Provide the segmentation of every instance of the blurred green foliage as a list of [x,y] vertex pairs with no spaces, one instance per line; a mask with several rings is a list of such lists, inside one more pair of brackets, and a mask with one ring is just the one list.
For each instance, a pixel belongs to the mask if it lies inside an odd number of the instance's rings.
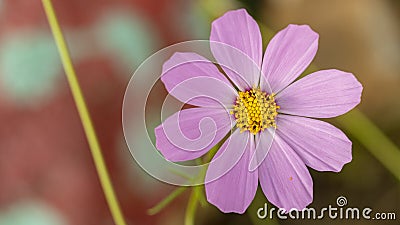
[[[115,62],[125,68],[130,68],[131,73],[142,62],[153,53],[159,44],[158,36],[150,24],[148,24],[144,18],[131,12],[120,10],[111,10],[108,14],[104,15],[99,21],[95,31],[101,47],[110,54],[115,57]],[[127,76],[131,76],[131,74],[127,74]]]
[[35,201],[26,201],[18,203],[11,205],[9,209],[4,211],[0,211],[0,225],[65,225],[67,224],[61,216],[53,209],[43,203]]
[[28,35],[22,32],[6,36],[1,44],[0,53],[0,58],[1,84],[6,92],[8,97],[12,98],[16,103],[23,104],[36,104],[41,100],[47,97],[51,96],[51,92],[57,87],[56,83],[57,79],[61,74],[61,66],[56,47],[50,34],[43,32],[37,31]]

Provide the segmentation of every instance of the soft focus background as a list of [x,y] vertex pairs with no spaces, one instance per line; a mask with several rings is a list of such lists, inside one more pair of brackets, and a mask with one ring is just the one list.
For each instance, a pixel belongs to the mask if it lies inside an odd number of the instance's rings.
[[[319,50],[313,63],[319,68],[336,68],[353,72],[364,86],[362,103],[357,107],[392,141],[400,147],[400,0],[334,0],[330,1],[310,0],[190,0],[101,0],[93,1],[71,0],[52,0],[71,51],[73,61],[98,134],[117,194],[129,225],[162,224],[182,224],[189,193],[185,193],[157,215],[149,216],[146,211],[170,193],[175,187],[157,181],[143,172],[133,160],[124,141],[121,122],[121,110],[124,91],[132,73],[142,61],[156,51],[171,44],[186,40],[199,39],[208,39],[211,21],[228,10],[243,7],[266,28],[276,32],[291,23],[308,24],[320,34]],[[104,198],[80,122],[40,0],[0,0],[0,225],[107,225],[113,222]],[[350,206],[371,207],[376,211],[397,213],[397,221],[386,221],[382,224],[399,224],[400,210],[400,181],[352,133],[344,130],[353,142],[353,160],[340,174],[311,171],[314,182],[314,201],[310,206],[318,208],[336,204],[336,198],[341,195],[346,196]],[[283,221],[263,221],[255,219],[255,209],[265,202],[261,194],[253,207],[243,216],[222,213],[212,206],[197,209],[196,224],[317,224],[322,221],[291,220]],[[335,220],[325,219],[324,224],[373,224],[375,221]],[[343,129],[342,124],[334,119],[328,121]],[[161,85],[158,90],[161,99],[166,93]],[[264,35],[264,48],[268,37]],[[383,147],[374,152],[386,151]]]

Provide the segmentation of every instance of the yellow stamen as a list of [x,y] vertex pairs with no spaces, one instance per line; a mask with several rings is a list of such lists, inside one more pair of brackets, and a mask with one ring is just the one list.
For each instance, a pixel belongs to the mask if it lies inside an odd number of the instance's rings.
[[254,88],[250,90],[243,92],[240,91],[235,103],[234,109],[230,113],[234,115],[236,119],[237,123],[237,127],[241,129],[241,133],[247,130],[254,134],[255,134],[267,128],[272,127],[276,128],[276,124],[275,119],[278,113],[277,111],[280,107],[276,104],[274,96],[276,95],[272,93],[269,95],[258,88]]

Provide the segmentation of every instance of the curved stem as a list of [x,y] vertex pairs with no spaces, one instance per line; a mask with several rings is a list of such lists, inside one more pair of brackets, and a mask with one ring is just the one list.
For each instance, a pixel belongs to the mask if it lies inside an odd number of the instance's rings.
[[370,119],[359,110],[355,109],[350,112],[340,117],[336,118],[340,125],[358,140],[361,144],[365,146],[374,157],[389,171],[400,181],[400,150]]
[[160,202],[155,206],[148,210],[148,214],[150,215],[154,215],[161,211],[163,209],[168,205],[176,198],[182,194],[187,188],[186,186],[182,186],[176,189],[172,192]]
[[194,225],[195,215],[198,203],[198,192],[194,189],[193,189],[189,199],[188,204],[186,211],[185,218],[185,225]]
[[113,218],[116,225],[125,225],[126,223],[123,216],[110,179],[96,134],[92,123],[91,118],[84,99],[69,53],[68,49],[52,5],[51,0],[42,0],[43,5],[50,27],[58,49],[60,56],[71,91],[80,117],[86,136],[100,181],[104,192],[105,197]]

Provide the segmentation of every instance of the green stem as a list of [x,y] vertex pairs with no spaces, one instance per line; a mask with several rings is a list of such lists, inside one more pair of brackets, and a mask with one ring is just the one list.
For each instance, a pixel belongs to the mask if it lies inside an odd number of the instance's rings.
[[193,187],[195,192],[197,192],[198,200],[201,206],[202,207],[206,207],[208,203],[205,196],[204,191],[204,185],[201,185]]
[[72,62],[67,45],[57,19],[51,0],[42,0],[43,7],[55,41],[67,79],[75,104],[77,108],[86,137],[89,145],[101,186],[102,186],[105,198],[111,212],[115,225],[126,225],[126,223],[117,198],[109,175],[98,139],[83,95]]
[[183,186],[176,189],[172,192],[165,198],[155,206],[148,210],[147,213],[150,215],[154,215],[161,211],[163,209],[176,198],[182,194],[186,189],[187,191],[187,187]]
[[360,143],[364,145],[367,150],[386,168],[400,181],[400,151],[398,147],[368,118],[359,110],[355,109],[350,112],[336,119],[345,130],[356,138]]
[[188,204],[186,211],[185,218],[185,225],[194,225],[195,215],[198,203],[198,192],[193,189],[191,195],[189,199]]

